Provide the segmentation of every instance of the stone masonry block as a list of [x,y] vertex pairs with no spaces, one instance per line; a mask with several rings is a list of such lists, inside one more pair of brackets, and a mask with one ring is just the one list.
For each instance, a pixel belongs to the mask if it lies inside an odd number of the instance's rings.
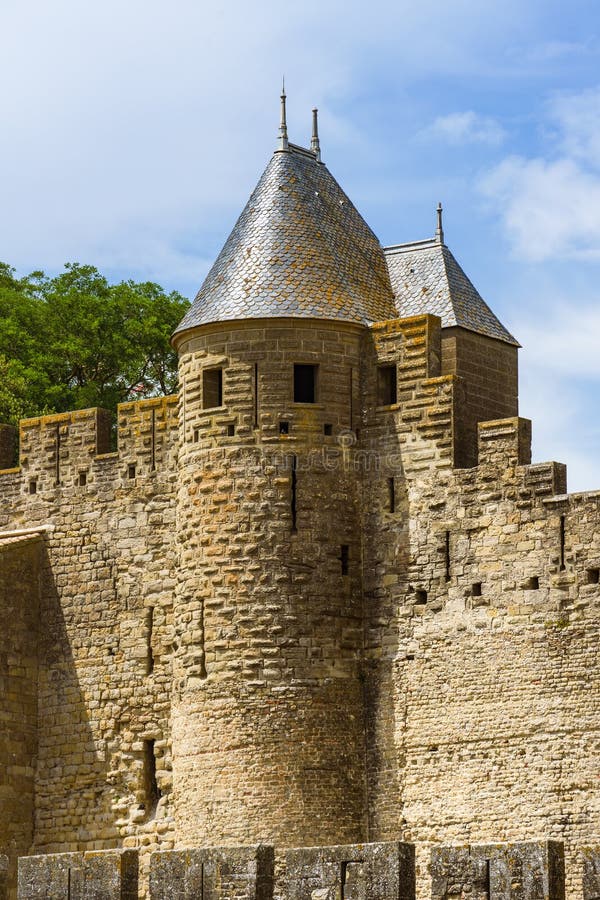
[[478,455],[479,465],[489,465],[503,468],[512,465],[529,465],[531,461],[531,421],[520,417],[515,417],[496,421],[480,422],[478,426]]
[[0,900],[7,900],[8,894],[8,882],[9,862],[7,857],[3,855],[0,855]]
[[273,878],[274,852],[272,847],[259,845],[251,847],[226,847],[157,852],[152,854],[150,865],[150,900],[242,900],[271,900],[273,893]]
[[564,900],[564,852],[562,843],[550,841],[536,842],[521,842],[460,847],[434,847],[431,856],[432,900],[445,900],[469,895],[469,900],[488,898],[492,900]]
[[85,900],[138,900],[138,852],[133,850],[111,850],[42,855],[20,858],[18,862],[18,900]]
[[415,865],[414,846],[406,843],[386,842],[316,848],[303,848],[290,850],[286,854],[287,882],[286,900],[415,900]]
[[583,866],[583,900],[599,900],[600,896],[600,846],[591,846],[582,848]]

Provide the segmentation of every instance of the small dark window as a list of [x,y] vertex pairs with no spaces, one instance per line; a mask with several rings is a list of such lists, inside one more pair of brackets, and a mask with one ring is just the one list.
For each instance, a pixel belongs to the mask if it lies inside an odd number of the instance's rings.
[[158,786],[156,775],[155,740],[144,740],[144,766],[143,770],[144,786],[144,803],[146,812],[149,816],[153,815],[156,809],[159,800],[161,796],[161,792]]
[[227,435],[230,436],[234,436],[235,434],[235,425],[233,424],[228,424],[227,429]]
[[426,604],[428,595],[426,590],[422,589],[417,589],[415,592],[415,596],[416,604],[421,605]]
[[37,492],[37,481],[36,479],[32,479],[29,483],[29,493],[32,494],[36,494]]
[[530,590],[539,590],[539,576],[532,576],[526,580],[525,589]]
[[299,403],[315,403],[317,392],[317,375],[318,365],[294,364],[294,402]]
[[377,386],[378,394],[378,406],[396,404],[397,400],[397,369],[396,365],[384,365],[378,367],[378,382]]
[[85,472],[80,472],[79,475],[79,486],[85,486],[87,483],[87,473]]
[[128,478],[131,479],[135,479],[136,475],[136,465],[134,464],[129,464],[128,467]]
[[297,532],[297,457],[292,455],[291,462],[291,476],[290,507],[292,527],[292,532]]
[[146,674],[152,674],[154,667],[153,640],[154,618],[154,608],[150,607],[146,614],[146,639],[147,643],[146,670]]
[[341,575],[347,576],[349,572],[349,545],[341,545],[340,550]]
[[588,568],[586,574],[588,584],[596,584],[600,583],[600,568]]
[[283,434],[285,435],[289,434],[289,422],[287,421],[280,421],[279,424],[279,434]]
[[395,511],[396,504],[395,497],[395,484],[394,477],[388,477],[388,500],[389,512],[394,513]]
[[472,583],[471,595],[474,597],[478,597],[482,596],[482,582]]
[[203,371],[203,408],[208,409],[223,406],[223,370],[220,368],[213,369],[207,369]]
[[324,435],[327,436],[331,436],[333,432],[333,428],[332,424],[324,424],[323,429]]
[[194,428],[193,435],[193,442],[195,443],[199,442],[200,432],[198,428]]

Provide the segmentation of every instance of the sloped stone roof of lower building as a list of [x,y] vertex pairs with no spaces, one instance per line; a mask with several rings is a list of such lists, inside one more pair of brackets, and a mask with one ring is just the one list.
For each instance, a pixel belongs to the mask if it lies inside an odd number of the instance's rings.
[[518,346],[518,342],[502,324],[485,302],[444,243],[434,239],[383,248],[400,317],[427,313],[440,316],[443,327],[457,326]]

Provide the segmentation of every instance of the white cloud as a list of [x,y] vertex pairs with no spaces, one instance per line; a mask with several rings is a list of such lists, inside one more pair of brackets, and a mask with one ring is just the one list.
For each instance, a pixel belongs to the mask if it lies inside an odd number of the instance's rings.
[[600,258],[600,178],[580,166],[576,161],[566,158],[551,161],[540,158],[529,159],[519,156],[510,156],[481,178],[479,185],[481,193],[496,206],[516,256],[528,261],[539,262],[552,258]]
[[550,259],[600,259],[600,87],[576,93],[559,93],[546,104],[542,126],[545,132],[547,151],[544,156],[508,156],[480,178],[479,189],[483,195],[497,206],[504,228],[516,255],[527,261],[540,262]]
[[441,138],[449,143],[458,145],[472,143],[480,143],[494,146],[500,144],[507,134],[497,120],[491,117],[479,115],[473,111],[463,111],[437,117],[431,125],[425,130],[428,136]]
[[[320,107],[324,157],[330,163],[336,151],[345,159],[374,160],[387,134],[370,135],[355,110],[347,109],[365,97],[376,104],[378,79],[391,79],[391,92],[405,90],[411,80],[459,73],[474,76],[487,68],[510,34],[534,13],[520,13],[518,0],[480,0],[474,17],[472,0],[458,0],[450,7],[442,0],[433,0],[425,7],[375,0],[368,14],[357,0],[305,0],[300,4],[283,4],[270,0],[217,2],[213,0],[104,0],[100,3],[35,0],[6,0],[2,5],[3,48],[0,57],[0,81],[9,88],[3,94],[4,139],[0,146],[0,173],[3,214],[0,218],[0,256],[22,268],[60,268],[65,260],[84,256],[94,262],[124,255],[133,262],[132,276],[144,265],[134,257],[140,245],[151,245],[159,228],[162,233],[164,270],[160,280],[183,287],[177,247],[183,228],[198,223],[203,235],[223,239],[276,143],[279,83],[284,71],[288,85],[290,137],[301,144],[309,137],[311,105]],[[199,251],[198,280],[204,256],[214,248],[209,240]],[[182,261],[184,270],[194,268],[192,259]]]
[[600,390],[600,357],[598,336],[600,332],[600,303],[555,297],[546,299],[543,306],[532,312],[531,318],[521,320],[519,336],[523,344],[520,359],[520,414],[533,419],[533,447],[534,461],[546,461],[550,458],[567,464],[569,491],[600,489],[600,464],[597,453],[600,436],[600,424],[590,410],[598,408],[597,397]]
[[555,121],[559,129],[559,141],[565,155],[579,160],[593,169],[600,169],[600,88],[596,87],[576,94],[570,93],[562,93],[553,98],[549,106],[550,118]]

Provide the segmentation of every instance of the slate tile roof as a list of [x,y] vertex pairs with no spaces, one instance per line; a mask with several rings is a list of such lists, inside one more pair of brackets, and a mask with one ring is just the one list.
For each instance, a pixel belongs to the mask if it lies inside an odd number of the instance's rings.
[[434,240],[430,240],[384,248],[385,255],[398,308],[398,313],[401,317],[428,313],[440,316],[443,327],[458,326],[518,346],[518,342],[500,322],[482,298],[445,244]]
[[443,327],[458,326],[519,346],[486,304],[441,239],[430,240],[384,248],[325,166],[318,160],[315,153],[290,143],[289,150],[276,151],[175,334],[205,324],[229,320],[280,317],[320,318],[368,324],[372,322],[427,313],[440,315]]
[[274,317],[314,317],[363,323],[396,317],[396,313],[389,276],[379,241],[324,165],[318,162],[314,153],[291,144],[289,151],[275,152],[223,248],[176,333],[198,325],[232,319]]

